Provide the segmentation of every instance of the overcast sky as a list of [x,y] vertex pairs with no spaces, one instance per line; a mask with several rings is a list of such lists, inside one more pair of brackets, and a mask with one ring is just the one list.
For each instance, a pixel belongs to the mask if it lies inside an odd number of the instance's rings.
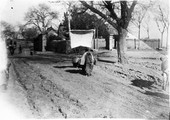
[[[14,25],[17,25],[19,23],[24,23],[24,16],[25,14],[31,6],[35,6],[39,4],[40,3],[44,3],[48,4],[51,8],[59,12],[60,14],[59,18],[62,19],[63,13],[65,10],[66,12],[66,6],[65,6],[62,4],[57,2],[57,3],[52,2],[57,0],[0,0],[0,19],[10,23]],[[152,21],[150,25],[151,25],[150,37],[153,38],[160,38],[160,32],[159,32],[156,24],[155,21]],[[146,37],[146,31],[143,29],[141,32],[141,37]],[[162,2],[163,3],[168,4],[168,0],[161,0]],[[137,32],[134,28],[134,33],[133,33],[137,38]],[[166,38],[166,34],[165,32],[164,38]],[[59,19],[56,23],[57,24],[59,23]]]
[[61,3],[55,3],[51,1],[55,1],[53,0],[1,0],[0,3],[0,10],[1,20],[3,20],[10,23],[14,25],[17,25],[19,23],[24,23],[24,18],[25,14],[28,10],[29,8],[33,6],[37,6],[40,3],[45,3],[49,5],[51,9],[53,9],[60,12],[60,17],[59,17],[61,20],[61,16],[66,9]]

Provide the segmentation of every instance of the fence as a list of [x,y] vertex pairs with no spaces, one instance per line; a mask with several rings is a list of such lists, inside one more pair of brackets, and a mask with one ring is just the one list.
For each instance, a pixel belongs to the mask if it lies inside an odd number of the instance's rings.
[[94,48],[97,49],[105,49],[106,47],[106,40],[104,39],[95,39],[94,44]]
[[[159,46],[160,40],[158,39],[146,39],[142,40],[134,39],[126,39],[126,45],[127,49],[140,49],[144,50],[145,49],[155,49],[159,48]],[[98,43],[96,39],[95,38],[95,46],[96,46],[95,48],[97,49],[106,48],[106,40],[104,39],[98,39]],[[113,49],[115,45],[115,39],[111,39],[109,43],[110,49]]]
[[142,40],[132,39],[128,39],[126,40],[127,42],[126,43],[127,49],[144,49],[142,50],[147,49],[155,49],[159,48],[159,46],[160,40],[158,39],[146,39]]

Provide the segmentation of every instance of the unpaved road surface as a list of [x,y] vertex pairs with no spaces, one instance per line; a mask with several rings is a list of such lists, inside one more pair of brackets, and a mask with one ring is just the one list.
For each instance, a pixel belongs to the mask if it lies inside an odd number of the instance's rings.
[[[12,64],[10,71],[10,80],[13,80],[11,87],[8,88],[8,93],[12,99],[11,101],[25,114],[27,118],[144,118],[165,119],[169,119],[169,97],[168,92],[162,91],[161,86],[162,80],[160,68],[160,60],[155,58],[155,59],[131,57],[129,65],[121,65],[110,60],[117,59],[113,56],[107,57],[108,53],[102,53],[98,55],[99,60],[94,68],[92,75],[88,77],[83,75],[80,69],[72,67],[71,59],[72,55],[52,54],[42,54],[31,56],[14,56],[9,58]],[[17,85],[20,88],[16,89]]]

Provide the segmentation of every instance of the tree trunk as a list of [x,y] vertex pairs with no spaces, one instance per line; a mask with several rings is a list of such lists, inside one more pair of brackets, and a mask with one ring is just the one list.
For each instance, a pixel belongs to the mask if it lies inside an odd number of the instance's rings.
[[160,48],[162,48],[163,38],[163,33],[165,32],[161,32],[161,37],[160,44]]
[[140,29],[141,27],[139,22],[138,29],[138,38],[139,42],[138,45],[138,49],[140,49]]
[[150,38],[149,33],[149,31],[150,33],[149,28],[147,28],[147,32],[148,40]]
[[128,62],[128,61],[125,54],[126,48],[126,41],[127,31],[125,29],[121,28],[118,30],[119,35],[118,33],[119,37],[118,35],[117,47],[118,61],[123,64],[129,63]]
[[140,23],[138,26],[138,38],[140,41]]
[[168,49],[168,45],[169,33],[168,34],[169,30],[169,25],[167,28],[167,33],[166,46],[167,51]]

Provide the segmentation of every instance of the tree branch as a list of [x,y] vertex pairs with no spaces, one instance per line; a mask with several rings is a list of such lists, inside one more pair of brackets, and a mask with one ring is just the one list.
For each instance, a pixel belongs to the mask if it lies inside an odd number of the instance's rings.
[[91,6],[84,1],[80,1],[84,6],[88,8],[93,12],[97,14],[103,18],[110,24],[115,28],[119,27],[117,25],[117,24],[114,23],[111,19],[101,12],[95,8]]
[[159,31],[162,32],[159,25],[157,18],[156,20],[155,20]]
[[129,12],[132,12],[134,10],[135,6],[137,3],[137,2],[138,1],[134,0],[130,8],[129,7]]
[[127,19],[127,21],[125,27],[127,28],[128,25],[132,17],[132,12],[134,11],[135,5],[138,3],[136,2],[138,1],[134,0],[131,6],[130,7],[129,9],[127,6],[128,12],[127,16],[128,14]]
[[103,1],[105,7],[107,8],[111,15],[109,15],[117,21],[121,20],[117,17],[117,15],[114,10],[115,8],[111,2],[112,1]]

